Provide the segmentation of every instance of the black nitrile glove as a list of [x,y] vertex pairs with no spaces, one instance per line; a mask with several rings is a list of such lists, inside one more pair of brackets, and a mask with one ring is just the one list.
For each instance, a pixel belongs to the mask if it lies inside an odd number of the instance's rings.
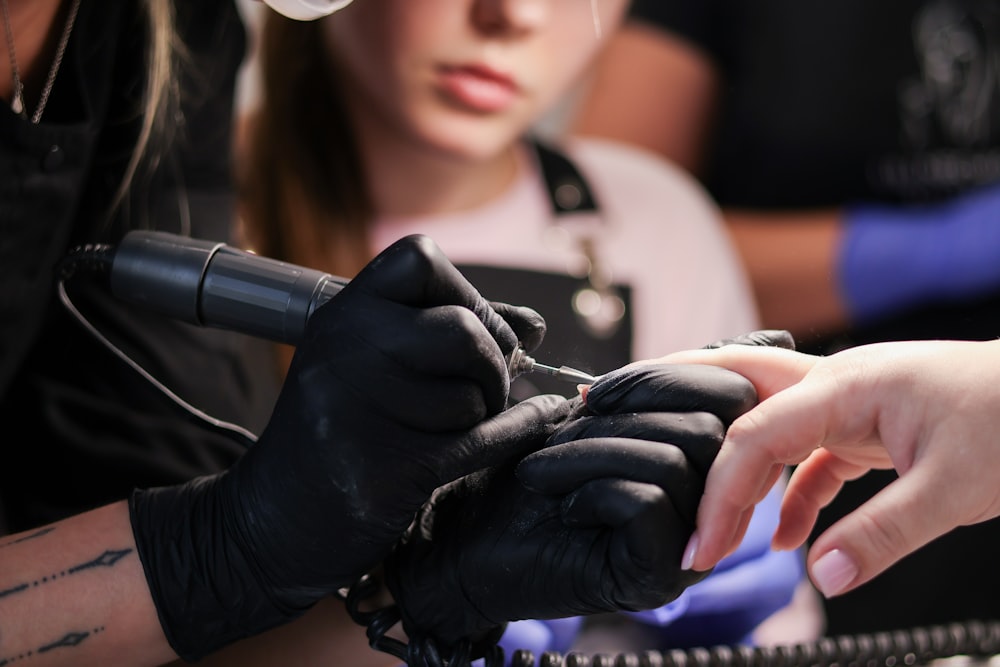
[[385,575],[411,642],[433,641],[442,652],[458,651],[463,642],[498,636],[496,630],[509,620],[547,619],[621,610],[640,610],[662,606],[708,573],[680,570],[682,552],[693,529],[706,473],[721,444],[727,423],[757,402],[752,385],[740,375],[712,366],[672,366],[660,364],[609,373],[592,387],[587,406],[577,405],[573,417],[558,429],[543,449],[525,458],[516,469],[507,464],[464,478],[436,491],[411,532],[386,561]]
[[704,349],[713,349],[732,344],[759,346],[768,346],[794,350],[795,344],[793,336],[787,330],[757,330],[729,338],[720,340],[704,346]]
[[488,304],[507,322],[514,332],[521,346],[529,353],[535,350],[542,343],[546,330],[546,322],[538,312],[530,308],[492,301]]
[[[167,638],[182,659],[194,660],[217,648],[296,617],[321,598],[348,585],[383,560],[436,488],[486,466],[519,457],[540,438],[546,438],[569,410],[564,398],[541,397],[503,412],[509,385],[505,357],[516,346],[517,336],[429,239],[417,236],[401,240],[379,255],[348,286],[311,316],[270,421],[257,443],[229,471],[176,487],[136,491],[131,498],[132,525],[153,598]],[[506,315],[515,319],[527,311],[512,309]]]

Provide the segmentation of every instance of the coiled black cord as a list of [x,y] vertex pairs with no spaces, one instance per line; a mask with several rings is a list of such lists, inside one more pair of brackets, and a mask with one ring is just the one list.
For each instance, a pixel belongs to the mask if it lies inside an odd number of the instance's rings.
[[[970,620],[965,622],[874,633],[823,637],[813,641],[773,646],[725,645],[679,649],[608,654],[595,654],[546,652],[537,658],[530,650],[517,650],[511,655],[510,667],[911,667],[954,656],[988,657],[1000,654],[1000,620]],[[349,613],[355,622],[365,627],[371,648],[396,656],[410,667],[470,667],[468,642],[445,660],[431,640],[411,640],[409,644],[387,636],[387,632],[401,619],[395,604],[368,612],[361,610],[362,601],[373,596],[381,585],[374,577],[366,575],[342,595]],[[504,663],[503,650],[496,644],[497,634],[485,656],[485,667],[501,667]]]
[[71,249],[63,258],[58,267],[58,273],[61,281],[65,282],[78,272],[84,272],[97,277],[106,277],[110,275],[115,251],[115,246],[107,244],[85,244]]
[[355,623],[365,627],[369,645],[374,649],[394,656],[404,662],[409,667],[472,667],[474,652],[482,656],[483,667],[504,667],[504,651],[496,644],[505,628],[501,627],[474,647],[470,640],[463,640],[447,655],[441,651],[434,639],[430,637],[410,637],[407,643],[389,636],[388,632],[401,620],[401,614],[395,604],[368,611],[360,609],[364,600],[375,595],[382,585],[373,575],[365,575],[340,595],[349,614]]
[[546,652],[537,661],[530,651],[518,650],[512,656],[511,667],[629,667],[909,667],[928,663],[934,660],[962,655],[984,657],[1000,654],[1000,621],[967,621],[967,622],[902,630],[821,638],[816,641],[770,647],[724,646],[615,654],[587,654]]

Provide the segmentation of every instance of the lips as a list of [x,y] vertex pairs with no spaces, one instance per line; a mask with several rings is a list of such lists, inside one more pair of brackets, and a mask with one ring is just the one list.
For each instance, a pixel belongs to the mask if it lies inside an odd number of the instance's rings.
[[519,93],[518,86],[511,77],[485,66],[473,64],[473,65],[445,66],[439,67],[439,79],[441,92],[453,103],[472,112],[485,113],[496,113],[504,110],[513,104]]

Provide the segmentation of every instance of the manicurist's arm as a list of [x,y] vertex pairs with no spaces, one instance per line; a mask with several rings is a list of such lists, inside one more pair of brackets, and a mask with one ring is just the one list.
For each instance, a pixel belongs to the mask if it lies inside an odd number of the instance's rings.
[[31,656],[31,664],[37,667],[113,664],[123,667],[161,664],[176,657],[164,637],[146,582],[133,537],[127,503],[123,501],[41,528],[0,538],[0,665]]

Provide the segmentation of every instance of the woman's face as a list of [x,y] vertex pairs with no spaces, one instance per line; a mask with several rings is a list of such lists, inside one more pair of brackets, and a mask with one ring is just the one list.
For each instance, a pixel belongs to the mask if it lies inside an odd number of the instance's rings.
[[359,0],[324,21],[323,29],[327,50],[341,76],[345,98],[359,128],[445,154],[473,158],[486,158],[498,154],[547,112],[579,77],[609,33],[618,26],[628,0]]

